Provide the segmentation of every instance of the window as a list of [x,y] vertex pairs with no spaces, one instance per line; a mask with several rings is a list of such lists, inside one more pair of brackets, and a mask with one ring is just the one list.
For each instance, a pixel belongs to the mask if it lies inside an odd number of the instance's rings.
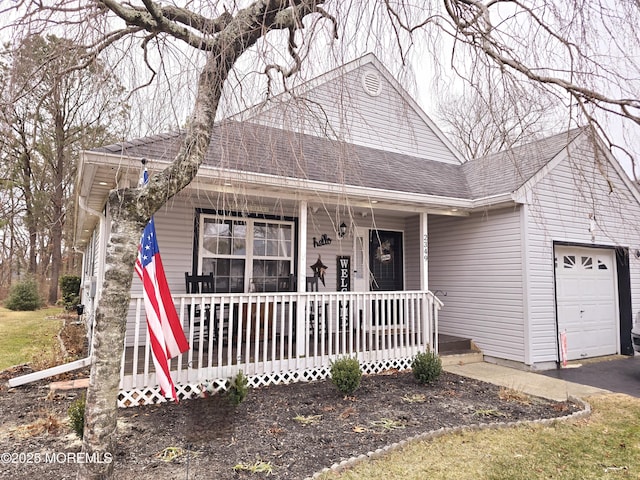
[[199,258],[200,272],[204,274],[214,272],[214,289],[216,293],[253,291],[262,292],[277,291],[280,279],[289,277],[293,263],[293,222],[245,218],[233,219],[204,214],[200,218],[200,239]]
[[205,217],[201,221],[201,232],[202,232],[200,253],[201,259],[201,273],[206,274],[213,272],[214,278],[214,292],[244,292],[245,276],[246,237],[247,229],[246,222],[239,220],[227,220],[215,218]]
[[252,272],[252,289],[259,292],[272,291],[277,291],[278,279],[289,276],[291,270],[292,242],[292,224],[287,224],[260,222],[253,222],[253,249]]
[[575,263],[576,261],[575,256],[571,255],[567,255],[563,257],[563,264],[565,269],[571,269],[575,267]]

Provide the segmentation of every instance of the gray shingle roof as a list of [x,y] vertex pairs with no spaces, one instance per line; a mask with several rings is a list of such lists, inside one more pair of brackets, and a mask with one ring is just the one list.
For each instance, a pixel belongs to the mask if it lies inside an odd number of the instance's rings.
[[582,130],[575,129],[559,134],[470,161],[466,162],[462,167],[472,198],[481,198],[516,191],[579,135]]
[[[340,185],[347,185],[421,194],[471,199],[512,192],[521,186],[572,141],[581,131],[577,129],[459,165],[426,160],[410,156],[283,130],[247,122],[225,121],[214,128],[212,141],[205,160],[206,165],[232,170],[314,180]],[[183,137],[183,132],[175,132],[102,147],[93,151],[168,161],[175,157]]]
[[[296,133],[246,122],[227,121],[219,124],[214,129],[213,136],[205,161],[206,165],[233,170],[313,180],[337,184],[433,195],[467,197],[468,193],[466,182],[458,165],[426,160],[402,154],[384,151],[308,135]],[[156,136],[99,148],[92,151],[161,160],[172,160],[178,151],[183,135],[182,131],[167,135]]]

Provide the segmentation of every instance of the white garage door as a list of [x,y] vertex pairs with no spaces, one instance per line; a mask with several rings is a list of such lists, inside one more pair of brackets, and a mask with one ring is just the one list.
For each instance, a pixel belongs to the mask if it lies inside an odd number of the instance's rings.
[[567,332],[567,355],[570,360],[618,353],[618,316],[616,278],[614,255],[613,250],[574,247],[556,247],[556,295],[559,332]]

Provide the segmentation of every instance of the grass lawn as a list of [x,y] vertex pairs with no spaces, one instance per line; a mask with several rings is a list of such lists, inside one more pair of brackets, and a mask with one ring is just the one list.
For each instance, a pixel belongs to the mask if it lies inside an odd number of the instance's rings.
[[16,312],[0,307],[0,371],[14,365],[30,362],[34,363],[33,367],[37,370],[42,369],[37,367],[47,365],[48,362],[54,361],[59,355],[59,349],[56,337],[62,326],[62,320],[53,317],[62,313],[62,308],[46,308],[35,311]]
[[588,398],[594,412],[589,418],[568,422],[554,422],[551,426],[530,425],[514,428],[470,432],[448,435],[431,441],[417,442],[375,461],[369,461],[341,474],[326,474],[322,479],[360,480],[405,479],[410,480],[463,479],[516,480],[549,479],[583,480],[594,479],[640,479],[640,399],[620,394],[611,394]]

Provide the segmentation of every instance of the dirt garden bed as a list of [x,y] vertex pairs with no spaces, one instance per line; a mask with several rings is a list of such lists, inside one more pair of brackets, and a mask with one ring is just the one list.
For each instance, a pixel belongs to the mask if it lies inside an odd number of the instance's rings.
[[[145,479],[236,479],[251,478],[302,479],[339,461],[363,454],[416,435],[441,428],[482,423],[505,422],[564,416],[578,410],[578,406],[571,403],[557,403],[526,396],[489,384],[446,373],[433,385],[423,386],[415,382],[411,374],[391,371],[383,375],[365,376],[360,387],[352,397],[344,397],[327,381],[267,387],[251,390],[245,402],[235,408],[221,395],[169,404],[131,408],[120,410],[120,429],[113,457],[118,478]],[[80,443],[70,429],[65,418],[68,406],[83,393],[77,390],[52,394],[46,382],[10,389],[6,385],[6,379],[18,371],[0,373],[0,453],[63,453],[80,451]],[[75,479],[75,464],[59,463],[4,464],[0,470],[0,478]]]

